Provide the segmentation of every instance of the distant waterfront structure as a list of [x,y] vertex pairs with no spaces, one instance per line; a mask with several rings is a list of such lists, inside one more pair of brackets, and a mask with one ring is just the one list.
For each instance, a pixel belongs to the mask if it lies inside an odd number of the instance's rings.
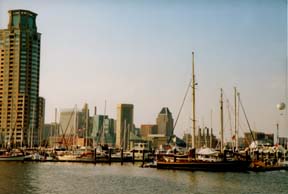
[[134,134],[134,135],[139,136],[140,136],[140,131],[141,129],[135,126],[135,123],[132,131]]
[[49,136],[53,136],[51,134],[53,128],[53,124],[51,123],[52,124],[48,123],[50,124],[44,124],[44,127],[42,133],[42,137],[43,145],[47,144],[48,143],[44,143],[47,142]]
[[78,133],[78,129],[80,128],[79,123],[80,123],[79,120],[82,120],[82,113],[78,111],[76,107],[72,109],[67,108],[63,109],[60,110],[60,114],[59,129],[59,134],[62,135],[72,135],[76,136]]
[[104,140],[103,143],[114,147],[115,145],[116,135],[115,130],[116,126],[116,122],[115,120],[111,118],[106,118],[108,119],[104,119],[104,122],[103,139]]
[[59,130],[59,123],[51,122],[53,123],[46,124],[48,123],[44,124],[44,127],[42,133],[42,137],[41,146],[55,146],[55,144],[51,144],[51,141],[50,144],[48,142],[49,138],[56,139],[54,138],[58,137],[59,133],[58,128]]
[[116,138],[116,147],[121,148],[121,147],[125,150],[127,150],[129,145],[129,135],[131,130],[132,132],[134,126],[133,122],[134,108],[133,104],[118,104],[117,107],[117,111]]
[[1,135],[4,136],[4,142],[6,146],[22,146],[27,145],[31,146],[37,144],[39,125],[39,80],[40,58],[40,42],[41,34],[37,32],[36,19],[37,14],[27,10],[9,10],[9,20],[8,29],[1,29],[0,32],[0,110],[0,125]]
[[92,119],[92,132],[91,136],[92,136],[96,144],[102,143],[104,140],[104,131],[106,130],[103,128],[107,126],[104,126],[104,121],[108,119],[108,116],[106,115],[95,115],[91,117]]
[[274,135],[272,132],[271,134],[262,132],[254,131],[253,130],[250,134],[250,132],[244,133],[245,145],[245,147],[248,147],[253,141],[251,134],[252,132],[254,139],[255,137],[255,141],[257,141],[258,145],[266,144],[273,145],[274,145]]
[[82,109],[81,120],[80,119],[79,123],[81,130],[78,135],[80,136],[78,137],[88,137],[90,132],[90,125],[89,120],[90,116],[89,115],[89,108],[87,103],[84,103],[84,105]]
[[59,123],[60,125],[59,134],[62,135],[76,135],[81,138],[87,137],[91,135],[92,126],[91,125],[91,119],[89,115],[89,108],[87,103],[84,103],[84,105],[81,111],[78,110],[76,105],[74,108],[65,108],[60,110],[60,119]]
[[140,127],[140,136],[143,137],[148,137],[148,135],[155,134],[157,134],[157,125],[151,124],[142,124]]
[[169,138],[170,137],[168,137],[163,134],[152,134],[148,135],[146,139],[151,142],[151,148],[153,149],[162,148],[164,148],[162,147],[166,145]]
[[156,120],[157,125],[158,129],[157,134],[162,134],[166,136],[170,136],[173,135],[173,119],[172,114],[168,108],[169,107],[163,107],[158,116]]
[[[198,128],[198,133],[195,137],[195,148],[200,148],[205,146],[206,147],[212,148],[216,148],[218,141],[216,137],[213,133],[213,129],[208,130],[210,129],[206,127],[204,129]],[[192,146],[192,137],[190,133],[185,133],[183,137],[183,139],[186,143],[188,148]]]
[[116,127],[115,120],[113,119],[108,117],[108,115],[95,115],[91,117],[92,119],[92,133],[91,135],[94,140],[94,145],[101,144],[103,145],[106,144],[110,146],[114,146],[115,144],[115,125]]
[[279,145],[283,146],[286,150],[288,147],[288,137],[279,137]]

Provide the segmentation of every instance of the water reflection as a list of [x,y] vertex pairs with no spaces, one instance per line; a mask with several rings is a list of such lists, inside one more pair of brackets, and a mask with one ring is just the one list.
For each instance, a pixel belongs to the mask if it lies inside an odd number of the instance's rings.
[[0,188],[1,194],[23,194],[41,194],[58,194],[76,194],[83,193],[110,194],[129,193],[133,194],[150,193],[175,193],[179,194],[186,193],[244,193],[286,193],[288,186],[287,172],[245,173],[221,173],[193,172],[166,170],[148,169],[139,168],[137,165],[128,164],[121,166],[120,164],[110,165],[104,165],[61,163],[10,163],[0,162]]

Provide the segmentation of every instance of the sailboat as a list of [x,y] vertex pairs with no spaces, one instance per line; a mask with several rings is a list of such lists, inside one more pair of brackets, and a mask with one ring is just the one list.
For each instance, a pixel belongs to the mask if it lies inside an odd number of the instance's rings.
[[251,163],[248,156],[246,154],[246,158],[234,157],[236,158],[227,158],[228,151],[223,149],[224,148],[223,141],[223,93],[221,88],[220,106],[221,124],[221,152],[211,151],[211,149],[202,150],[196,153],[195,144],[195,140],[196,122],[195,118],[196,113],[195,108],[195,88],[196,82],[195,84],[194,61],[194,52],[192,52],[192,105],[193,103],[192,110],[193,117],[192,122],[193,127],[192,132],[192,149],[190,149],[188,154],[186,158],[184,157],[178,157],[175,153],[173,159],[174,160],[166,160],[161,156],[157,158],[157,169],[168,169],[185,170],[194,171],[198,170],[203,171],[247,171]]

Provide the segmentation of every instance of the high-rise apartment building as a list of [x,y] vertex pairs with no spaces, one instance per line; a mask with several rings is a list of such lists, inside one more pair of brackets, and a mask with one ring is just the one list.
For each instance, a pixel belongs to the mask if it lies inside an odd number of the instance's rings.
[[4,142],[7,146],[12,145],[20,146],[21,145],[35,144],[34,140],[39,137],[35,137],[38,133],[38,111],[39,107],[38,103],[39,95],[39,80],[40,58],[40,40],[41,34],[37,32],[36,19],[37,14],[26,10],[9,10],[9,20],[8,29],[1,29],[0,32],[0,131],[2,136],[4,136]]
[[158,129],[158,134],[162,134],[166,136],[170,136],[173,135],[173,120],[172,115],[170,111],[167,107],[164,107],[160,112],[156,120],[157,125]]
[[132,132],[133,128],[133,107],[135,107],[131,104],[118,104],[117,107],[117,113],[116,132],[116,147],[120,148],[121,147],[125,150],[127,150],[129,145],[129,135],[131,130]]

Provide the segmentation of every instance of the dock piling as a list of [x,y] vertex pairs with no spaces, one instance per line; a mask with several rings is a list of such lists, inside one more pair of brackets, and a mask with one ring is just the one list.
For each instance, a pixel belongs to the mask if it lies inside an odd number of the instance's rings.
[[123,148],[121,148],[121,165],[123,165]]
[[144,165],[145,159],[145,150],[143,150],[142,157],[142,167]]
[[111,156],[112,150],[113,149],[109,148],[109,163],[111,166]]
[[94,162],[96,165],[97,156],[97,152],[95,147],[94,152]]

